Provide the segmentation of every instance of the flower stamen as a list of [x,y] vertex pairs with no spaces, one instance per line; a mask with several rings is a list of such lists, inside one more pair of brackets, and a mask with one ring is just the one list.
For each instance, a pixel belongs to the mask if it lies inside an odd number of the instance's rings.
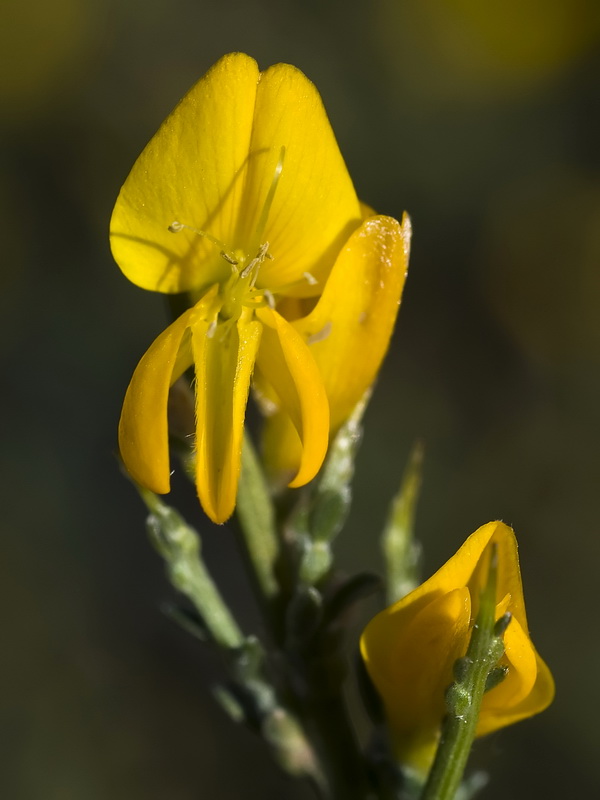
[[277,163],[269,190],[266,197],[256,230],[256,237],[255,241],[259,241],[262,239],[266,226],[283,167],[286,150],[285,146],[281,146],[280,151],[279,158]]
[[180,222],[176,220],[171,223],[168,227],[169,232],[174,233],[178,233],[185,229],[189,230],[198,235],[206,239],[215,245],[220,248],[220,256],[233,266],[237,266],[239,262],[227,249],[223,243],[215,237],[203,230]]
[[308,337],[307,344],[311,345],[317,343],[326,339],[330,335],[332,328],[332,322],[330,319],[320,330]]
[[248,277],[256,267],[256,271],[252,278],[251,285],[253,287],[257,278],[260,266],[266,258],[273,259],[272,255],[268,253],[269,243],[267,241],[259,247],[257,254],[244,268],[240,273],[240,278],[244,279]]

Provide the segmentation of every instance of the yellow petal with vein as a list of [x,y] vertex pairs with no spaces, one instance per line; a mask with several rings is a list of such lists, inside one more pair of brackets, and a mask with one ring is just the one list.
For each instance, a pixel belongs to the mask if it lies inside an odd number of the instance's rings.
[[262,308],[256,314],[265,327],[257,362],[262,377],[272,387],[283,409],[290,417],[303,445],[297,473],[289,485],[293,487],[304,485],[316,475],[326,454],[329,430],[329,409],[321,377],[309,350],[300,336],[289,323],[275,311],[269,308]]
[[[302,72],[288,64],[276,64],[262,73],[258,87],[244,204],[237,241],[251,243],[256,247],[268,240],[274,260],[265,262],[261,268],[257,286],[272,289],[299,281],[298,287],[285,293],[306,296],[319,294],[337,254],[351,232],[361,221],[361,208],[318,92]],[[264,231],[257,230],[281,155],[281,147],[285,147],[281,171]],[[320,282],[314,285],[303,276],[308,272]]]
[[444,714],[444,692],[452,679],[452,663],[464,653],[468,639],[471,605],[469,592],[465,586],[438,596],[424,606],[407,611],[401,627],[396,628],[397,635],[390,637],[390,630],[385,618],[385,612],[375,618],[377,624],[369,626],[361,645],[369,673],[384,701],[386,713],[394,733],[394,743],[399,758],[416,766],[429,757],[435,744],[438,725]]
[[153,343],[140,361],[133,375],[125,396],[119,426],[119,449],[126,468],[136,482],[157,493],[168,493],[170,486],[170,470],[169,461],[167,407],[169,388],[192,363],[191,349],[184,346],[184,337],[195,309],[190,309],[169,326]]
[[256,62],[246,55],[235,53],[222,57],[196,84],[167,118],[137,160],[120,192],[111,220],[111,247],[115,259],[126,276],[141,288],[170,293],[198,289],[229,276],[229,267],[219,255],[218,247],[190,231],[170,233],[167,226],[176,221],[204,230],[229,245],[238,219],[250,146],[259,73]]
[[216,523],[223,523],[229,518],[235,506],[240,465],[244,421],[251,377],[261,336],[262,326],[256,320],[248,322],[243,315],[237,323],[219,324],[211,337],[207,335],[208,327],[207,323],[197,323],[192,330],[192,344],[196,373],[196,412],[197,420],[196,443],[196,482],[199,499],[207,515]]

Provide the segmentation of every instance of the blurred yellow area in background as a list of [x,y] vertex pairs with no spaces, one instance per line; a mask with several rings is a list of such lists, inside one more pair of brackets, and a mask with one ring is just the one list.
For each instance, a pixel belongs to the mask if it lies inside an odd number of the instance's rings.
[[384,45],[384,54],[391,64],[399,69],[417,65],[423,50],[427,55],[427,67],[411,75],[417,84],[424,84],[431,93],[447,93],[454,99],[477,101],[497,96],[519,95],[530,91],[568,66],[597,42],[600,31],[600,14],[596,0],[452,0],[421,0],[417,3],[404,3],[397,0],[376,0],[378,23]]
[[102,31],[103,3],[99,0],[32,0],[25,3],[18,0],[4,0],[0,30],[0,106],[5,124],[27,123],[35,116],[52,111],[53,104],[69,95],[84,81],[91,62],[97,57]]

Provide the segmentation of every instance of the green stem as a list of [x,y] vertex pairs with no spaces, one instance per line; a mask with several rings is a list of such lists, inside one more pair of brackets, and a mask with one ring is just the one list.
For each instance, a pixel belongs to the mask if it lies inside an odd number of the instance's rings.
[[201,543],[198,535],[177,512],[167,506],[153,493],[135,484],[150,513],[147,522],[148,531],[152,542],[165,561],[171,584],[193,603],[201,618],[201,633],[205,633],[224,651],[231,682],[241,692],[237,697],[230,687],[222,686],[217,690],[217,696],[225,710],[238,722],[245,721],[252,728],[259,731],[280,766],[293,776],[309,778],[317,788],[323,789],[326,783],[310,741],[305,736],[302,724],[281,704],[273,687],[263,674],[264,658],[262,647],[256,638],[244,636],[205,566],[201,556]]
[[271,600],[280,592],[275,573],[275,565],[278,555],[278,540],[275,527],[275,515],[263,472],[249,437],[245,434],[242,455],[241,469],[236,507],[236,511],[249,559],[261,593],[266,600]]
[[443,725],[441,738],[431,770],[419,800],[454,800],[462,779],[472,744],[475,737],[480,708],[488,682],[488,678],[504,651],[502,636],[509,618],[495,623],[495,609],[497,569],[497,546],[492,544],[486,585],[481,595],[479,612],[476,618],[466,656],[458,661],[455,666],[456,681],[449,687],[446,697],[448,713]]
[[327,779],[330,800],[364,800],[368,797],[366,778],[363,766],[364,762],[342,697],[338,695],[334,697],[319,699],[307,709],[308,725],[313,729],[320,760]]
[[225,648],[238,648],[243,645],[245,638],[204,564],[200,554],[200,540],[196,532],[188,526],[178,513],[161,502],[155,494],[139,486],[138,490],[150,513],[148,520],[148,527],[153,543],[165,560],[170,580],[174,587],[187,596],[199,613],[205,626],[216,643]]

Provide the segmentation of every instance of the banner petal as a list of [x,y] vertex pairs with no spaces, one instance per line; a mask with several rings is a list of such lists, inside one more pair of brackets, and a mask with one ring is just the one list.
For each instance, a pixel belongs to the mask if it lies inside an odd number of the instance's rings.
[[168,293],[175,293],[196,289],[227,278],[230,268],[219,255],[219,246],[185,228],[178,233],[169,232],[169,226],[176,221],[202,230],[231,246],[245,183],[259,74],[256,62],[245,54],[233,53],[223,57],[196,83],[166,119],[135,163],[119,194],[111,220],[111,244],[113,256],[126,276],[135,284],[146,289]]

